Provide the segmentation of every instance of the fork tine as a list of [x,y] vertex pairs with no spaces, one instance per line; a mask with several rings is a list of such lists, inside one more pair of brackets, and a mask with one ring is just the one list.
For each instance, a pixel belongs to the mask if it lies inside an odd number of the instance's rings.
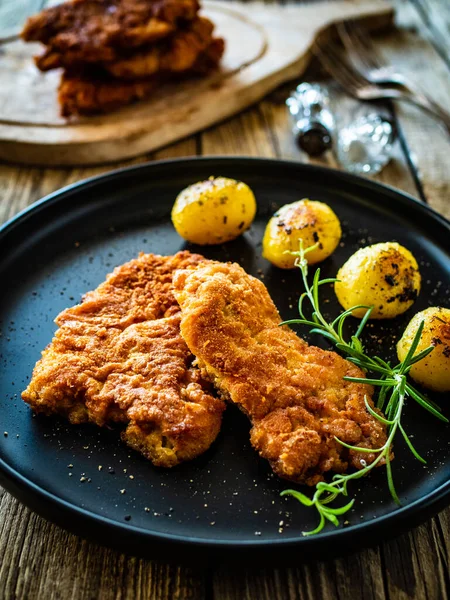
[[346,73],[342,71],[336,60],[334,55],[329,52],[327,48],[322,46],[317,40],[313,46],[313,51],[319,59],[323,66],[334,79],[343,87],[352,87],[354,82],[350,79],[348,77]]
[[359,49],[360,54],[371,66],[371,68],[377,69],[385,66],[385,64],[377,50],[368,32],[362,29],[362,28],[357,22],[347,22],[347,30],[355,41]]
[[342,22],[337,25],[338,34],[344,46],[351,61],[354,65],[356,69],[362,72],[373,69],[377,67],[371,59],[370,54],[359,36],[351,26],[350,22]]
[[376,48],[372,38],[367,30],[365,30],[356,22],[352,22],[351,27],[354,33],[359,39],[361,41],[361,45],[364,46],[365,45],[367,55],[370,59],[376,68],[380,68],[386,65],[384,61]]
[[346,90],[352,95],[357,95],[357,90],[366,85],[368,82],[358,73],[342,58],[342,54],[334,43],[329,43],[325,44],[317,39],[314,44],[313,49],[324,67],[335,80]]

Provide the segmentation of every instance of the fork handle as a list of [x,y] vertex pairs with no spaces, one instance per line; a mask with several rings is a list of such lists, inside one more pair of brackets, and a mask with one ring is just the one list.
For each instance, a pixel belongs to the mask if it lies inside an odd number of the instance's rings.
[[424,109],[430,114],[441,121],[445,126],[448,133],[450,133],[450,113],[445,110],[436,102],[424,93],[422,92],[421,88],[405,77],[398,75],[395,78],[395,82],[401,85],[404,89],[406,93],[404,94],[403,99]]
[[424,109],[431,115],[443,123],[448,133],[450,134],[450,114],[439,106],[433,101],[429,100],[426,96],[418,95],[415,93],[406,93],[402,98],[398,98],[404,100]]

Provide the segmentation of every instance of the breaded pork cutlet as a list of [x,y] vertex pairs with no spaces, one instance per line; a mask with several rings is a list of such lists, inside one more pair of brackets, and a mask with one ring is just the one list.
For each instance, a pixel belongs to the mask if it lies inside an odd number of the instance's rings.
[[133,53],[133,55],[103,65],[105,69],[115,77],[126,79],[133,79],[150,76],[159,73],[178,73],[187,71],[193,68],[199,56],[211,44],[214,25],[208,18],[198,17],[186,27],[176,32],[170,39],[148,49]]
[[63,415],[73,423],[91,422],[100,426],[121,422],[124,426],[122,437],[127,444],[140,452],[158,466],[169,467],[193,458],[207,450],[219,432],[224,403],[211,394],[211,386],[203,380],[198,369],[192,365],[194,358],[180,335],[180,312],[171,290],[173,273],[178,269],[189,269],[204,261],[203,257],[185,251],[169,257],[145,254],[115,269],[97,289],[86,294],[81,304],[64,311],[55,319],[60,328],[36,365],[29,385],[21,397],[38,413]]
[[[105,73],[83,71],[79,73],[63,72],[58,91],[58,99],[61,109],[62,116],[67,117],[75,115],[92,115],[106,113],[131,103],[148,97],[163,83],[171,80],[170,74],[160,75],[134,80],[119,80]],[[182,73],[180,78],[205,75],[217,67],[224,51],[224,41],[220,38],[214,38],[205,50],[201,52],[191,69]]]
[[134,81],[120,81],[103,74],[99,76],[88,73],[65,73],[61,75],[61,80],[58,90],[58,100],[62,117],[70,117],[76,115],[94,115],[109,112],[148,97],[160,84],[157,78],[151,78]]
[[194,19],[199,9],[198,0],[71,0],[45,10],[29,18],[26,23],[21,35],[24,40],[41,42],[54,52],[76,56],[79,62],[97,62],[115,60],[123,50],[145,46],[170,35],[179,25]]
[[214,26],[210,20],[203,17],[197,17],[168,38],[150,46],[134,50],[130,52],[117,52],[114,59],[100,60],[94,55],[89,61],[80,50],[61,52],[55,51],[52,47],[48,48],[45,53],[35,59],[37,67],[42,71],[63,67],[70,72],[84,68],[88,65],[94,65],[99,66],[119,79],[138,79],[151,76],[159,72],[176,72],[185,71],[192,68],[198,57],[211,43]]
[[216,68],[224,52],[224,39],[213,37],[214,25],[208,18],[198,16],[199,0],[71,0],[45,10],[28,19],[21,35],[25,41],[40,41],[46,46],[44,52],[35,58],[36,66],[42,71],[64,68],[58,90],[58,99],[62,116],[91,115],[106,113],[148,97],[165,82],[203,75]]
[[268,459],[275,473],[281,477],[314,486],[327,471],[344,472],[350,465],[358,469],[374,460],[376,455],[348,450],[335,440],[335,436],[348,444],[377,449],[387,441],[385,427],[366,410],[364,396],[371,402],[372,388],[368,385],[345,381],[344,376],[364,376],[358,368],[335,353],[310,346],[286,326],[280,327],[280,316],[263,283],[249,275],[238,264],[209,263],[188,271],[178,271],[174,278],[174,293],[182,309],[181,334],[195,357],[204,377],[208,377],[223,397],[237,404],[252,420],[251,441],[262,457]]
[[213,38],[209,45],[199,56],[192,68],[192,75],[206,75],[217,68],[225,50],[225,42],[223,38]]

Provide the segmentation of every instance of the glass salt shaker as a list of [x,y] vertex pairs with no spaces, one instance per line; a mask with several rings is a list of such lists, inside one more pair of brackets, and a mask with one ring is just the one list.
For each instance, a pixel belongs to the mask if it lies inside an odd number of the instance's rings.
[[370,175],[380,172],[390,161],[392,153],[392,145],[395,138],[395,131],[391,121],[374,112],[360,116],[336,132],[335,154],[338,160],[345,169],[352,173]]
[[305,82],[301,84],[292,92],[286,101],[293,123],[293,133],[297,143],[301,149],[311,156],[318,156],[324,152],[332,146],[332,132],[334,128],[334,119],[330,107],[330,103],[328,94],[325,88],[317,84],[310,84]]

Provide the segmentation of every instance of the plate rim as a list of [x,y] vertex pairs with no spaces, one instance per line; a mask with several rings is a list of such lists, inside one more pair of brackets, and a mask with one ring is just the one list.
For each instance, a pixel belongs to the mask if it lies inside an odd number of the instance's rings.
[[320,174],[330,173],[346,181],[357,183],[363,187],[381,189],[402,197],[412,202],[419,209],[438,219],[442,224],[450,229],[450,220],[433,208],[425,201],[389,184],[376,181],[335,168],[299,162],[293,159],[284,159],[260,157],[252,157],[244,155],[217,155],[211,156],[194,156],[148,161],[134,165],[129,165],[79,180],[64,186],[37,200],[17,213],[0,226],[0,235],[3,235],[5,231],[27,216],[43,206],[47,206],[54,201],[58,201],[59,197],[72,192],[80,187],[91,186],[108,179],[113,179],[135,171],[143,170],[149,168],[171,166],[183,163],[196,162],[212,162],[221,161],[225,162],[270,163],[275,165],[295,167]]
[[[74,513],[85,524],[110,529],[119,537],[125,533],[140,541],[149,543],[160,542],[213,551],[228,550],[266,550],[270,548],[284,550],[318,548],[336,539],[351,542],[349,538],[374,534],[370,544],[380,540],[380,534],[385,539],[424,521],[450,503],[450,480],[443,483],[431,492],[402,507],[398,508],[372,520],[353,524],[347,527],[325,531],[316,537],[304,537],[300,531],[297,537],[266,540],[260,539],[235,541],[211,537],[199,537],[148,530],[128,523],[123,523],[75,505],[38,485],[17,471],[0,457],[0,484],[21,502],[39,514],[65,528],[77,532],[61,518]],[[20,211],[0,227],[0,240],[12,229],[44,208],[63,201],[68,194],[114,179],[118,179],[135,171],[150,170],[202,162],[206,164],[217,162],[235,164],[263,165],[269,163],[275,166],[288,166],[320,176],[327,174],[349,184],[390,194],[412,203],[417,211],[426,213],[450,231],[450,220],[421,200],[392,186],[348,173],[337,169],[303,163],[297,161],[243,156],[204,156],[178,158],[154,161],[119,168],[72,183],[49,194]],[[57,519],[50,516],[47,507],[57,509],[62,513]],[[31,498],[27,498],[27,491],[32,491]],[[105,544],[103,539],[99,540],[94,537],[96,541]],[[82,537],[92,537],[83,532]],[[138,547],[131,551],[140,553]],[[45,507],[38,506],[42,501]],[[106,542],[108,546],[116,544]]]

